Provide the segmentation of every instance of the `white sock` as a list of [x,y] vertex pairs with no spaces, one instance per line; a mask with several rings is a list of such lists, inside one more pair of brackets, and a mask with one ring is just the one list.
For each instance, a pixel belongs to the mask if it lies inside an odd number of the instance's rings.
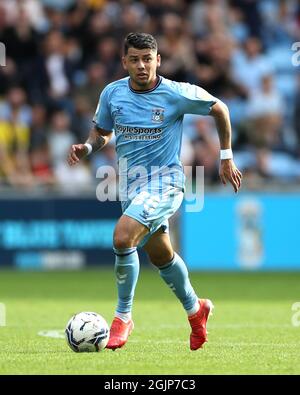
[[123,313],[117,312],[116,310],[115,314],[116,315],[114,316],[119,318],[126,323],[131,320],[131,312]]
[[200,305],[198,299],[197,301],[191,309],[187,310],[188,317],[189,316],[196,314],[200,308]]

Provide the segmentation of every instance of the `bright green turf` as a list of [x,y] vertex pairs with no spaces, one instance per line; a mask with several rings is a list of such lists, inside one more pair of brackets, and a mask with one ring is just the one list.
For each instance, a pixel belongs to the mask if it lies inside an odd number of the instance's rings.
[[72,314],[81,311],[97,311],[111,321],[115,304],[115,290],[113,269],[78,272],[39,272],[33,273],[0,271],[0,302],[5,303],[7,311],[7,327],[0,327],[0,374],[229,374],[300,374],[300,327],[294,327],[291,323],[293,302],[300,301],[300,273],[252,273],[248,274],[192,273],[191,278],[195,288],[201,296],[211,298],[216,306],[209,323],[209,341],[202,350],[191,352],[188,345],[189,329],[185,314],[170,290],[166,287],[155,271],[143,269],[140,274],[134,308],[135,329],[125,347],[115,352],[108,350],[98,353],[74,353],[68,347],[64,339],[38,336],[38,331],[62,329]]

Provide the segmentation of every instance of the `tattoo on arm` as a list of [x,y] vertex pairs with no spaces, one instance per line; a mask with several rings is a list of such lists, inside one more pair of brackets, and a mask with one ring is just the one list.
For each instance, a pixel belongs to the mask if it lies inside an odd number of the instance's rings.
[[88,138],[86,142],[87,143],[91,144],[92,148],[92,151],[95,152],[103,148],[110,140],[112,136],[112,132],[111,131],[107,131],[103,129],[97,128],[94,126],[91,130]]

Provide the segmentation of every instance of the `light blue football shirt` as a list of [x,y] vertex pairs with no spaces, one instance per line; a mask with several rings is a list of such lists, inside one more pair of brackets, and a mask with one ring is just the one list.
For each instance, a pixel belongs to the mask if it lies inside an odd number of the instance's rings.
[[182,123],[184,114],[191,114],[208,115],[212,107],[218,100],[199,87],[188,83],[177,82],[158,76],[157,84],[151,89],[144,91],[136,91],[130,85],[129,77],[121,79],[107,85],[101,94],[93,121],[97,127],[114,131],[116,136],[116,149],[118,160],[120,177],[126,176],[128,186],[138,178],[141,180],[159,173],[159,189],[166,188],[167,184],[183,189],[185,180],[182,165],[180,161],[180,155],[182,135]]

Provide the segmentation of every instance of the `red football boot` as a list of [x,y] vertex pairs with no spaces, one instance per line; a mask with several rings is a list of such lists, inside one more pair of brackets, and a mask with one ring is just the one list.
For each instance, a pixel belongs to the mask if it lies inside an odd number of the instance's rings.
[[114,350],[123,346],[124,346],[127,341],[129,336],[134,328],[134,324],[132,320],[129,320],[126,324],[124,321],[117,317],[115,317],[112,323],[110,330],[110,337],[107,345],[106,348]]
[[204,343],[207,342],[207,334],[206,325],[210,314],[212,314],[212,310],[214,307],[212,303],[209,299],[199,299],[200,308],[199,308],[198,312],[188,317],[189,322],[192,330],[190,337],[190,350],[196,350],[201,348]]

